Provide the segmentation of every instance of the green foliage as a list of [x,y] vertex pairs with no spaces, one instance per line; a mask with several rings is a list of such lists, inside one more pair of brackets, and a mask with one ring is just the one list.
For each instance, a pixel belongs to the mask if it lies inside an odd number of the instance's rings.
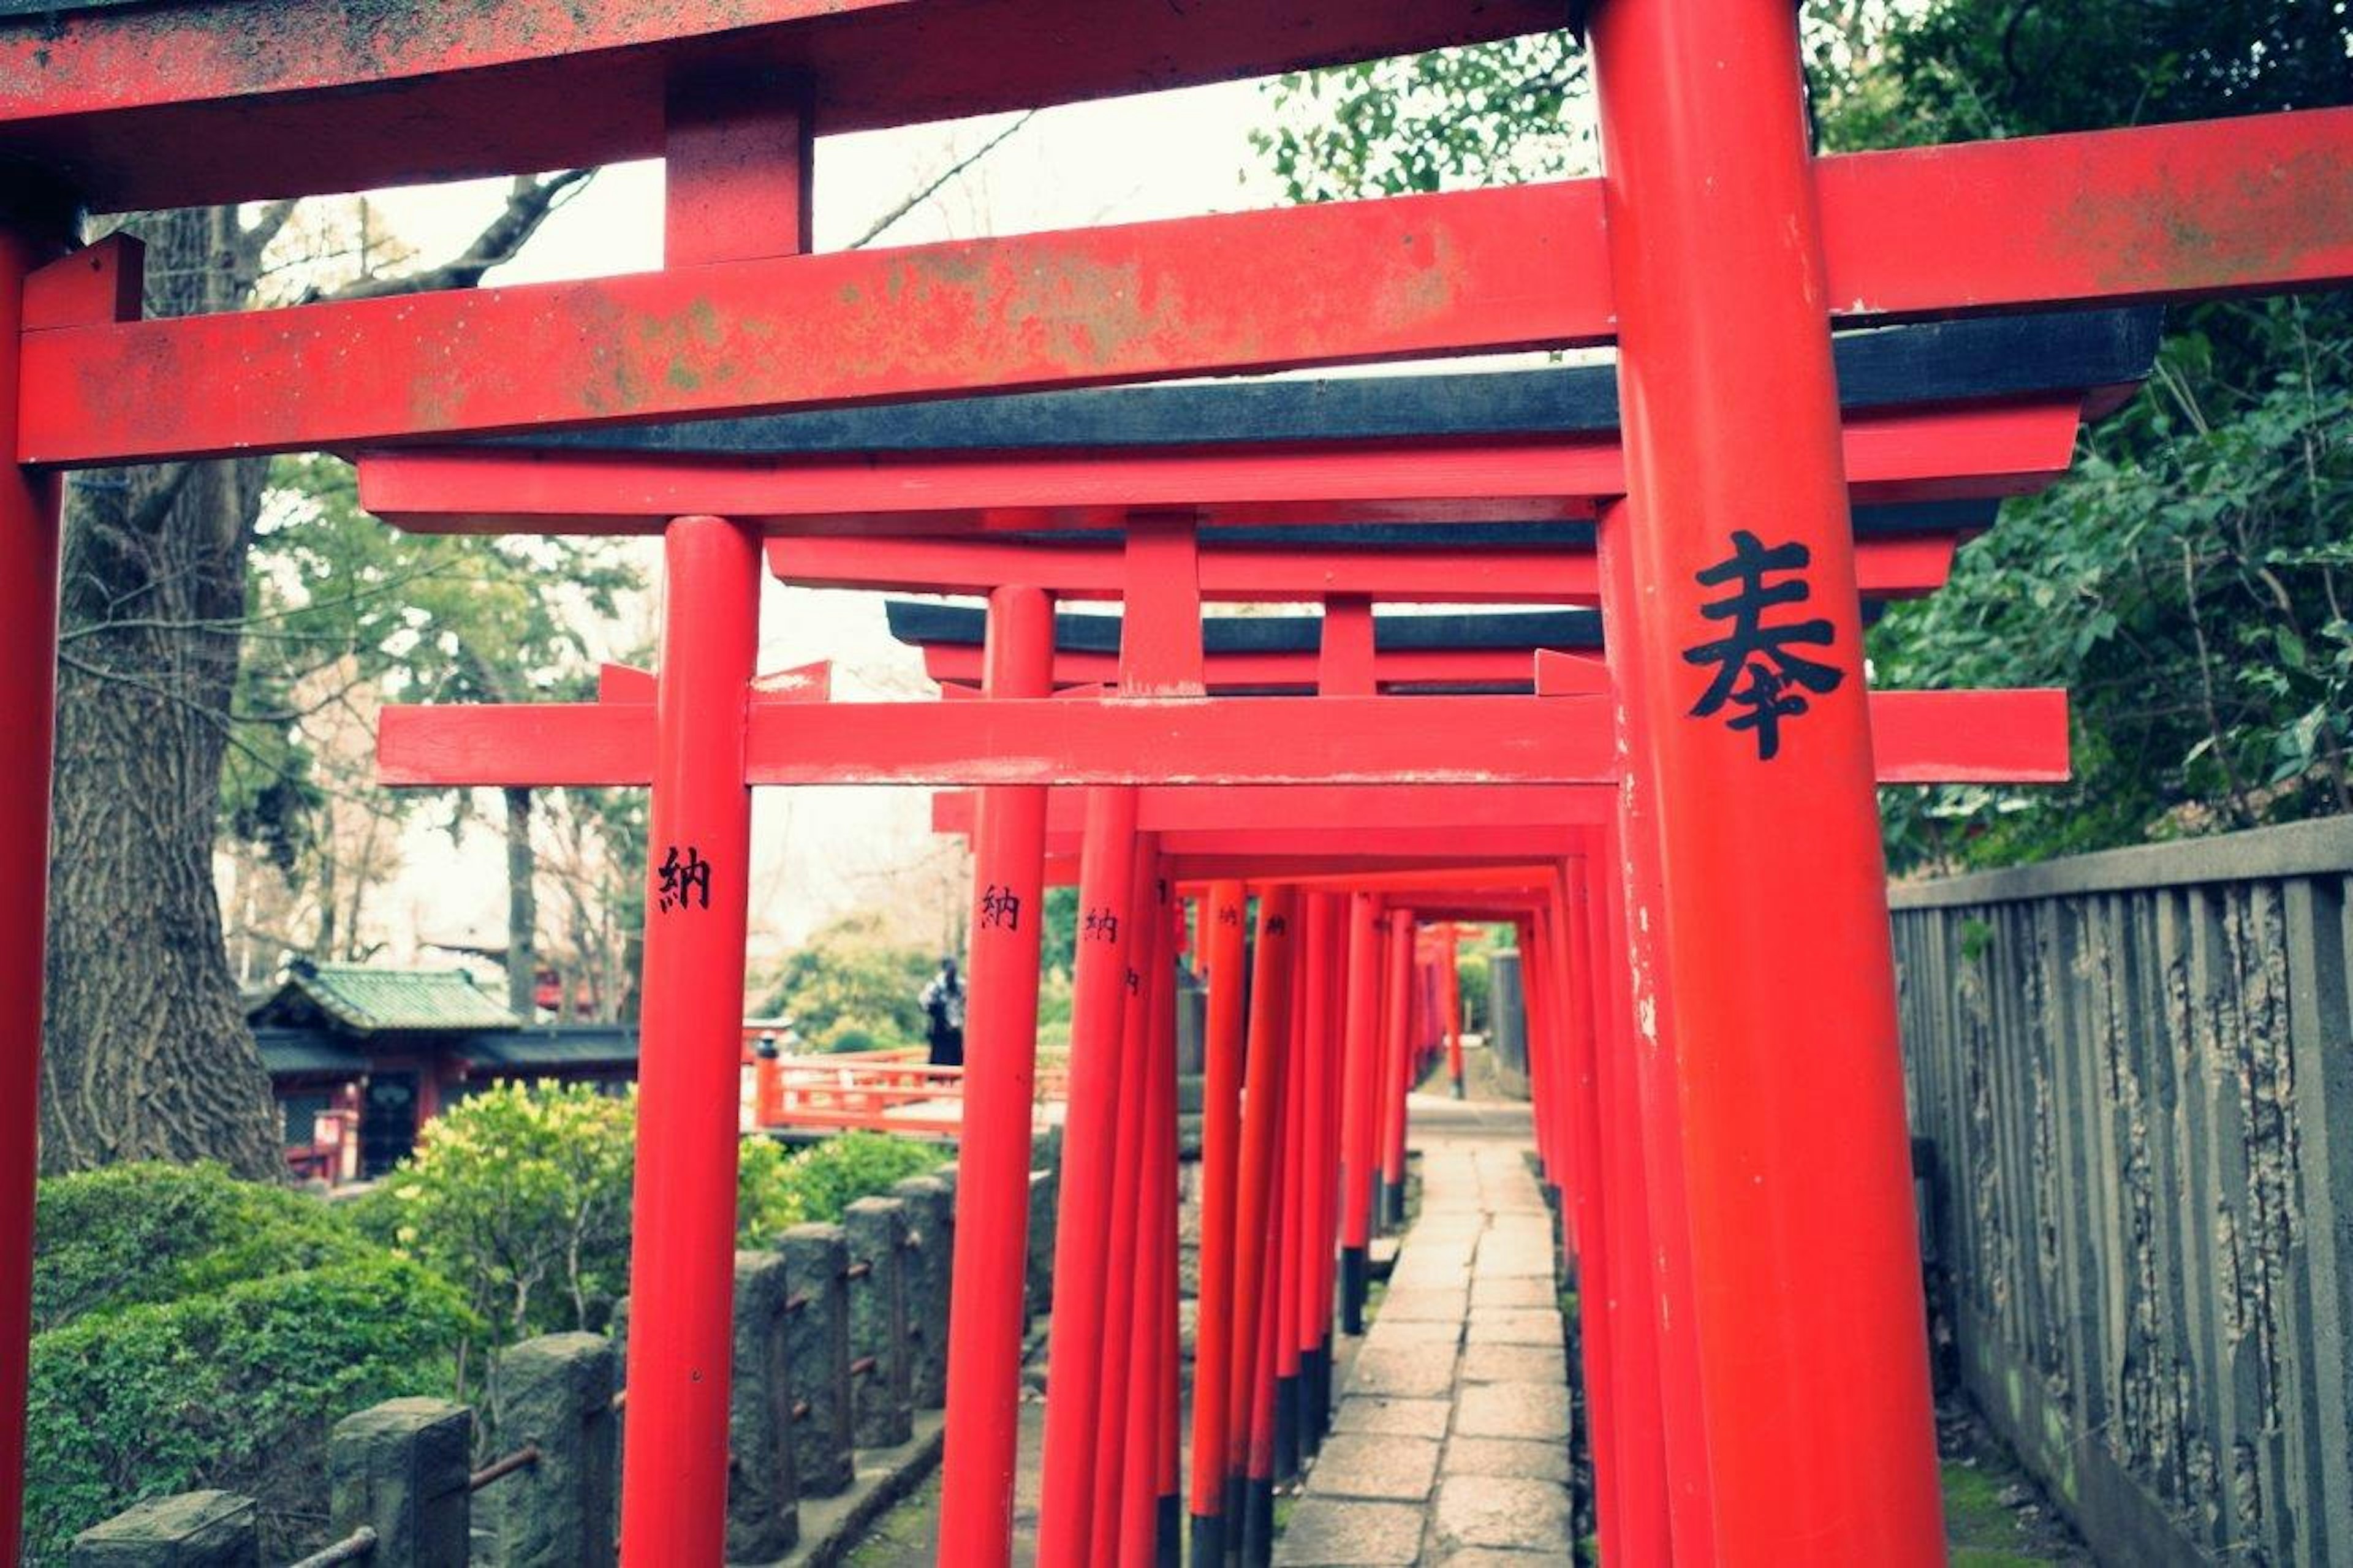
[[[757,1210],[738,1209],[741,1227],[749,1242],[770,1240],[776,1232],[793,1223],[838,1220],[849,1202],[884,1191],[902,1178],[930,1173],[944,1162],[939,1146],[854,1130],[800,1149],[770,1163],[766,1153],[756,1156],[765,1168]],[[747,1163],[753,1156],[754,1142],[745,1144]]]
[[786,960],[776,988],[759,1010],[763,1015],[787,1015],[802,1039],[824,1043],[846,1028],[860,1031],[871,1043],[864,1047],[825,1045],[824,1049],[878,1048],[920,1044],[927,1038],[927,1021],[918,998],[937,967],[939,953],[886,938],[879,913],[858,911],[828,923]]
[[1274,85],[1275,124],[1251,138],[1295,201],[1317,201],[1513,183],[1591,166],[1592,138],[1562,112],[1586,81],[1586,56],[1565,31],[1283,76]]
[[136,1164],[49,1179],[38,1190],[25,1548],[29,1563],[59,1563],[70,1536],[143,1497],[214,1485],[259,1497],[275,1554],[300,1531],[290,1516],[315,1514],[323,1491],[322,1439],[332,1421],[385,1397],[450,1388],[450,1351],[476,1326],[456,1292],[429,1272],[362,1238],[343,1212],[301,1192],[235,1180],[217,1167]]
[[142,1162],[47,1179],[37,1187],[33,1329],[37,1333],[58,1329],[88,1314],[207,1293],[237,1282],[357,1259],[373,1251],[342,1218],[315,1198],[294,1190],[237,1180],[215,1163],[187,1166]]
[[425,1126],[416,1154],[389,1175],[362,1210],[363,1222],[376,1235],[433,1268],[465,1291],[470,1308],[492,1325],[500,1343],[563,1330],[601,1328],[611,1302],[627,1289],[635,1099],[607,1096],[586,1085],[503,1084],[479,1092]]
[[28,1418],[26,1553],[32,1562],[60,1562],[70,1536],[142,1498],[213,1486],[257,1496],[272,1515],[316,1511],[324,1490],[322,1457],[326,1429],[343,1415],[395,1395],[448,1391],[447,1349],[467,1331],[470,1319],[455,1290],[416,1264],[381,1255],[231,1284],[210,1293],[90,1314],[33,1340]]
[[[1928,601],[1894,609],[1870,637],[1875,679],[1886,686],[2063,685],[2073,694],[2075,783],[2033,791],[1952,786],[1883,794],[1892,863],[1899,868],[1989,865],[2353,809],[2346,761],[2353,709],[2353,296],[2213,305],[2175,314],[2150,388],[2092,434],[2073,475],[2043,495],[2007,503],[2000,528],[1962,552],[1950,584]],[[2052,9],[1987,0],[1949,0],[1892,32],[1873,85],[1827,118],[1831,141],[1850,145],[2014,135],[2353,101],[2353,17],[2339,8],[2164,0],[2131,6]]]
[[[628,1289],[636,1098],[606,1096],[585,1085],[501,1085],[470,1098],[427,1126],[417,1151],[359,1207],[364,1227],[457,1284],[500,1344],[554,1331],[605,1328],[615,1301]],[[738,1162],[738,1230],[749,1244],[798,1222],[836,1218],[842,1204],[940,1163],[937,1147],[863,1132],[852,1132],[794,1152],[765,1137],[743,1141]]]
[[[617,615],[621,595],[642,585],[626,546],[616,541],[416,535],[389,529],[358,507],[353,469],[334,457],[279,458],[248,562],[248,619],[243,627],[235,725],[222,776],[222,817],[229,833],[261,847],[298,887],[309,874],[330,827],[323,812],[331,795],[364,786],[332,758],[322,729],[345,711],[350,690],[364,683],[404,700],[517,700],[578,696],[592,681],[595,664],[581,628]],[[398,816],[410,798],[367,793],[370,808]]]

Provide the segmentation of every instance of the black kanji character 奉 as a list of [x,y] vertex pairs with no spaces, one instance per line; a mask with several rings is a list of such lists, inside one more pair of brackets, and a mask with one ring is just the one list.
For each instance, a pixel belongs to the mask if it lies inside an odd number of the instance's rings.
[[677,846],[671,845],[659,868],[659,909],[663,911],[689,907],[690,897],[696,900],[695,907],[708,909],[710,901],[711,864],[701,858],[695,846],[688,845],[683,861]]
[[992,884],[986,889],[980,902],[981,922],[985,928],[1001,927],[1018,931],[1021,900],[1008,887]]
[[1780,721],[1808,711],[1807,693],[1828,694],[1842,683],[1844,671],[1792,651],[1790,644],[1828,647],[1835,635],[1831,621],[1820,617],[1777,626],[1765,624],[1766,611],[1807,601],[1812,590],[1802,575],[1769,585],[1765,579],[1771,574],[1800,574],[1810,563],[1810,551],[1799,542],[1767,547],[1752,533],[1738,529],[1732,533],[1733,555],[1694,575],[1701,587],[1735,586],[1729,596],[1702,605],[1701,613],[1711,620],[1730,622],[1725,637],[1684,650],[1687,663],[1717,666],[1715,676],[1691,711],[1692,717],[1707,718],[1732,702],[1746,710],[1726,721],[1730,730],[1756,731],[1759,760],[1775,759],[1780,746]]

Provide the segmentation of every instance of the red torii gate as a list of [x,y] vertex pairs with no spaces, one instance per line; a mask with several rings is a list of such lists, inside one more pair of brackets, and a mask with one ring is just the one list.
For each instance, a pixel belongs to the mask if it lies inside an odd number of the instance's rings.
[[[922,524],[985,528],[1006,518],[1068,524],[1164,505],[1200,484],[1250,509],[1244,515],[1314,522],[1381,492],[1441,511],[1465,470],[1428,458],[1407,464],[1378,445],[1186,453],[1173,475],[1160,453],[1040,462],[1028,452],[890,461],[593,450],[373,453],[362,461],[362,487],[370,502],[414,527],[654,527],[672,507],[723,506],[766,523],[829,530],[903,517],[897,497],[913,496]],[[992,931],[1004,952],[974,967],[973,1059],[1013,1068],[969,1077],[962,1194],[971,1245],[950,1381],[950,1417],[959,1433],[947,1486],[952,1505],[974,1484],[1003,1495],[1011,1473],[1018,1291],[984,1273],[991,1226],[1019,1227],[1029,1100],[1027,1040],[1035,1026],[1034,952],[990,910],[1030,906],[1042,885],[1042,801],[1027,792],[1003,794],[1002,838],[982,826],[976,949]],[[908,559],[904,550],[862,573],[856,553],[834,549],[814,580],[897,583],[913,570],[928,587],[985,589],[1016,630],[992,643],[1032,702],[1049,680],[1036,663],[1049,595],[1104,592],[1116,574],[1180,646],[1161,645],[1131,694],[1197,691],[1202,569],[1192,524],[1135,520],[1120,549],[1029,550],[1000,542]],[[2003,490],[2047,478],[2067,448],[2087,395],[2064,381],[2030,399],[1977,407],[1875,410],[1859,416],[1859,461],[1897,497]],[[531,777],[540,783],[568,781],[566,758],[541,749],[564,726],[567,742],[638,751],[652,715],[639,706],[621,721],[584,728],[582,711],[387,717],[385,759],[406,782],[482,783],[489,724],[532,741]],[[1234,597],[1276,597],[1329,584],[1349,552],[1250,552],[1219,584]],[[1875,544],[1888,591],[1915,594],[1942,579],[1950,542],[1928,540]],[[1599,595],[1589,559],[1554,552],[1552,564],[1504,552],[1548,598],[1590,601]],[[1455,573],[1422,574],[1461,552],[1425,548],[1356,572],[1359,587],[1449,581]],[[1526,440],[1470,473],[1482,482],[1467,504],[1487,509],[1547,443]],[[678,1273],[666,1258],[649,1268],[640,1317],[661,1327]],[[649,1331],[638,1359],[697,1361],[692,1342]],[[771,552],[784,574],[800,579],[799,543],[777,541]],[[808,732],[807,710],[793,720],[802,745],[822,756],[838,742]],[[1586,503],[1535,492],[1545,513]],[[1177,767],[1146,771],[1153,778],[1214,778]],[[692,1449],[663,1443],[659,1463],[671,1467]],[[448,746],[448,755],[417,763],[419,744]],[[1605,431],[1583,444],[1606,457],[1615,450]],[[709,1481],[678,1488],[681,1499],[710,1491]],[[1938,707],[1972,698],[1922,694]],[[1077,712],[1048,709],[1057,728]],[[1084,497],[1075,515],[1059,497]],[[1247,482],[1219,491],[1229,471]]]
[[[649,279],[127,323],[112,250],[26,279],[62,247],[71,189],[98,206],[170,205],[688,147],[699,74],[722,54],[807,71],[826,124],[871,123],[1501,35],[1550,20],[1508,5],[1345,16],[1297,6],[1091,9],[1087,26],[1054,0],[1026,0],[1048,45],[1010,63],[973,42],[1004,15],[955,0],[695,6],[654,20],[636,3],[587,21],[553,5],[451,20],[396,8],[356,28],[323,4],[280,5],[258,39],[250,10],[214,0],[173,8],[96,9],[0,26],[0,150],[15,155],[0,308],[19,361],[4,434],[26,469],[0,497],[0,580],[22,585],[1,658],[0,720],[28,752],[0,806],[12,1114],[0,1327],[0,1467],[18,1464],[54,610],[55,489],[39,468],[865,398],[1620,339],[1632,505],[1603,510],[1605,600],[1638,635],[1612,642],[1631,704],[1630,900],[1675,919],[1641,921],[1646,1071],[1675,1100],[1694,1194],[1691,1253],[1708,1279],[1793,1282],[1769,1362],[1725,1301],[1700,1303],[1713,1515],[1677,1516],[1678,1542],[1770,1555],[1797,1544],[1894,1558],[1934,1553],[1934,1462],[1921,1389],[1883,1364],[1918,1341],[1881,893],[1859,678],[1818,696],[1800,747],[1763,768],[1748,737],[1689,719],[1685,643],[1705,633],[1704,574],[1725,564],[1723,530],[1760,492],[1826,585],[1833,668],[1860,670],[1824,321],[2333,282],[2353,276],[2353,114],[2337,111],[1813,161],[1804,146],[1793,19],[1771,0],[1602,0],[1592,18],[1608,179],[839,258],[685,249]],[[1779,930],[1798,890],[1855,989],[1789,992],[1774,972],[1715,961]],[[597,83],[605,115],[515,115]],[[694,191],[729,220],[752,185],[721,178]],[[1777,1437],[1757,1447],[1715,1434],[1736,1410]],[[1852,1114],[1847,1138],[1813,1139],[1824,1106]],[[1831,1409],[1808,1397],[1825,1382],[1853,1395]],[[406,110],[413,136],[371,134]]]

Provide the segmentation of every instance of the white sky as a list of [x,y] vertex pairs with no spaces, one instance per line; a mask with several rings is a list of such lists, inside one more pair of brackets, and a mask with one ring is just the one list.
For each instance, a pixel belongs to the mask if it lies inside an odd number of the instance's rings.
[[[1271,118],[1259,85],[1244,81],[1048,110],[876,241],[894,245],[1276,205],[1282,193],[1249,144],[1249,132]],[[837,913],[877,900],[890,868],[920,858],[930,846],[925,792],[901,790],[761,790],[755,797],[752,954],[754,970]],[[387,922],[387,962],[412,962],[418,940],[504,942],[504,857],[493,828],[474,828],[460,846],[421,821],[406,835],[405,869],[378,906]],[[1003,117],[827,139],[818,144],[815,205],[818,248],[837,249],[1008,122]],[[908,696],[919,686],[920,661],[887,637],[879,595],[788,589],[770,581],[762,607],[762,668],[834,659],[837,697]],[[490,281],[543,280],[651,269],[659,267],[662,174],[658,163],[607,168],[550,220],[523,255]],[[503,180],[380,193],[373,200],[386,226],[431,259],[459,249],[501,203]],[[647,627],[616,627],[617,647],[650,639]],[[498,821],[494,801],[484,800],[485,823]],[[648,542],[649,579],[659,553]]]

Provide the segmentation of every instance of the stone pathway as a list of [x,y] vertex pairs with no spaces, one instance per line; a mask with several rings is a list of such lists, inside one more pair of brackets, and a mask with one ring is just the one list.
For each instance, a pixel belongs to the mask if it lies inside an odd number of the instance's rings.
[[1357,1352],[1335,1422],[1276,1548],[1275,1563],[1288,1565],[1441,1564],[1523,1568],[1572,1563],[1572,1509],[1567,1485],[1570,1405],[1553,1258],[1552,1220],[1524,1155],[1530,1139],[1525,1108],[1415,1095],[1409,1111],[1421,1160],[1422,1203],[1369,1330]]

